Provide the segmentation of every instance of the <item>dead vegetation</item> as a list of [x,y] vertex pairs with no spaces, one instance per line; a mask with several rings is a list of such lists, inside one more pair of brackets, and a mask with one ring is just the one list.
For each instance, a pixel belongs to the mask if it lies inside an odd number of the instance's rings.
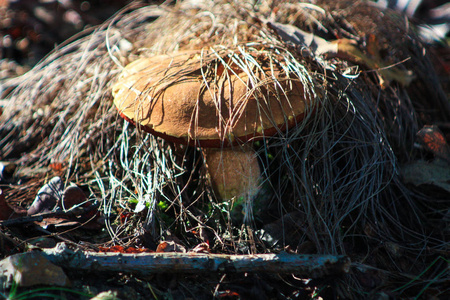
[[[7,201],[14,203],[33,200],[22,190],[42,185],[57,172],[66,183],[75,181],[89,196],[90,201],[99,201],[108,235],[91,242],[80,237],[74,242],[83,241],[87,249],[116,245],[155,248],[162,240],[171,240],[190,249],[205,241],[212,253],[237,254],[273,253],[285,250],[303,254],[319,254],[348,255],[352,261],[352,271],[331,285],[326,281],[316,283],[324,296],[343,298],[380,297],[387,294],[396,297],[443,296],[447,292],[443,285],[448,280],[449,190],[431,185],[424,190],[404,182],[401,174],[404,164],[422,160],[433,160],[433,153],[417,145],[416,134],[424,125],[449,124],[450,105],[422,45],[407,21],[389,12],[384,13],[364,3],[347,6],[346,1],[309,3],[261,1],[256,4],[251,1],[186,1],[172,5],[150,6],[131,5],[108,22],[54,51],[25,75],[4,81],[0,136],[1,160],[12,160],[20,166],[16,176],[22,180],[3,188]],[[259,85],[276,84],[276,80],[262,82],[251,73],[262,64],[257,53],[263,53],[285,69],[286,74],[303,84],[305,93],[313,99],[303,119],[295,127],[259,141],[247,141],[256,151],[263,174],[260,192],[252,199],[235,197],[229,201],[218,201],[210,184],[199,148],[174,144],[144,132],[122,120],[112,103],[112,86],[125,66],[136,59],[187,50],[203,50],[234,60]],[[308,32],[326,41],[349,40],[352,51],[315,53],[309,44],[297,44],[293,38],[299,31],[288,31],[284,24]],[[306,289],[303,282],[288,275],[289,291]],[[381,66],[377,70],[353,50],[355,48]],[[230,287],[239,295],[245,295],[245,284]],[[55,172],[55,164],[62,165]],[[304,297],[315,297],[309,292]]]

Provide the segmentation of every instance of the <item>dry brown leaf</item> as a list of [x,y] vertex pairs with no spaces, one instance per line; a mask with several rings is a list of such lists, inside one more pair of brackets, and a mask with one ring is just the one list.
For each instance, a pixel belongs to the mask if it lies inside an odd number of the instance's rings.
[[432,126],[427,125],[417,132],[417,137],[419,141],[427,150],[431,152],[437,157],[444,159],[450,163],[450,147],[447,142],[443,134],[438,127],[434,125]]

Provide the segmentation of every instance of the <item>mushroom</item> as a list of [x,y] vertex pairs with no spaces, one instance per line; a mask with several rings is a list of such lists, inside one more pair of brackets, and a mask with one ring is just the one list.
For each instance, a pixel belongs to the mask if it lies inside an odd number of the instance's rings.
[[145,131],[175,143],[185,144],[202,148],[207,169],[214,192],[222,199],[226,199],[247,194],[251,197],[257,192],[261,172],[256,154],[248,142],[274,135],[280,131],[293,126],[303,119],[308,100],[305,96],[303,86],[298,78],[289,78],[278,63],[273,60],[262,50],[253,55],[259,63],[251,68],[238,59],[236,54],[220,55],[215,52],[187,51],[138,59],[125,67],[113,87],[114,103],[122,117]]

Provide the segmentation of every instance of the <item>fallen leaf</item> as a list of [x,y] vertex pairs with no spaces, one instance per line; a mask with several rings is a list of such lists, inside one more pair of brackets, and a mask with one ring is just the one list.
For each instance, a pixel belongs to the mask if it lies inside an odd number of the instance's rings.
[[377,71],[380,79],[380,84],[384,89],[390,81],[394,80],[405,86],[409,85],[415,76],[411,70],[403,70],[389,64],[380,58],[378,44],[374,38],[368,40],[369,51],[375,55],[369,57],[361,51],[353,40],[347,39],[339,39],[330,41],[311,33],[306,32],[292,25],[273,22],[265,21],[268,27],[274,29],[283,41],[298,45],[310,50],[315,57],[325,55],[328,57],[338,57],[345,60],[351,61],[355,63],[364,65],[369,68]]
[[63,163],[59,162],[54,162],[56,163],[52,163],[49,165],[49,169],[50,168],[55,171],[62,171],[63,167]]
[[120,299],[117,294],[118,294],[117,291],[105,291],[100,293],[90,300],[120,300]]
[[73,206],[84,203],[87,199],[86,195],[84,194],[83,190],[76,185],[72,183],[64,190],[64,191],[61,203],[61,207],[62,207],[64,211],[71,209]]
[[72,227],[79,226],[81,222],[75,221],[73,221],[67,218],[63,217],[47,217],[42,220],[44,221],[37,221],[34,223],[45,229],[59,229],[68,227]]
[[127,212],[125,211],[120,214],[120,220],[121,224],[125,224],[134,214],[133,212]]
[[210,251],[209,244],[205,242],[198,244],[197,246],[193,248],[190,252],[199,253],[203,253],[207,254],[211,252]]
[[126,247],[125,253],[149,253],[154,251],[150,251],[152,250],[146,248],[142,248],[128,247],[127,249]]
[[447,142],[443,134],[436,125],[431,126],[427,125],[422,128],[422,129],[418,131],[416,135],[420,144],[424,146],[427,150],[431,152],[437,157],[444,159],[450,163],[450,147]]
[[16,164],[9,162],[0,162],[0,183],[7,183],[11,182],[14,176],[17,166]]
[[161,252],[178,252],[185,253],[187,252],[185,247],[173,241],[162,241],[158,246],[156,250],[156,252],[160,253]]
[[276,22],[267,22],[267,24],[270,28],[274,29],[279,36],[286,42],[291,42],[291,43],[309,48],[315,56],[325,54],[338,54],[338,44],[329,41],[316,35],[304,31],[295,26],[288,24],[284,24]]
[[63,189],[64,191],[63,182],[59,176],[54,177],[38,191],[35,199],[30,207],[27,212],[28,215],[33,215],[39,213],[51,211],[54,209],[62,197]]
[[123,253],[125,252],[125,248],[123,246],[115,245],[116,246],[108,247],[99,247],[99,251],[102,252],[106,252],[119,253]]
[[428,162],[421,160],[416,161],[412,163],[407,164],[402,167],[401,172],[404,182],[419,186],[424,184],[428,184],[436,186],[450,192],[450,164],[443,160],[439,159],[435,159],[434,161]]
[[56,229],[64,229],[64,227],[72,227],[81,225],[86,229],[98,229],[102,226],[99,221],[98,207],[87,201],[87,198],[82,189],[72,182],[66,189],[60,177],[57,176],[53,178],[39,190],[34,201],[27,211],[27,216],[35,216],[40,215],[42,219],[34,221],[36,225],[46,229],[50,227]]
[[0,191],[0,220],[6,220],[10,218],[14,213],[14,211],[7,203],[3,192],[1,188]]
[[235,298],[239,299],[240,294],[234,291],[228,290],[224,290],[226,291],[219,291],[214,295],[218,298],[223,298],[227,297],[227,298],[231,297],[235,297]]
[[138,248],[132,247],[124,248],[123,246],[115,245],[117,246],[107,247],[99,247],[99,251],[102,252],[121,253],[129,253],[133,254],[140,253],[148,253],[155,252],[151,250],[146,248]]

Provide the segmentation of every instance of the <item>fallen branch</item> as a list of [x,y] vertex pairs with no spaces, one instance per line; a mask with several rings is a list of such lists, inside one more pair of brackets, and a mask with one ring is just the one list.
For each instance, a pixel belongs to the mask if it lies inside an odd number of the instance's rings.
[[7,220],[0,221],[0,227],[5,226],[7,227],[12,226],[17,226],[33,222],[41,222],[47,218],[68,218],[68,219],[84,215],[94,210],[94,209],[98,209],[99,205],[97,204],[93,204],[87,207],[79,207],[66,211],[61,210],[41,213],[28,216],[24,215],[25,216],[19,216],[15,218]]
[[53,263],[68,269],[79,270],[115,272],[125,272],[140,275],[146,275],[154,273],[176,272],[181,273],[231,272],[258,272],[281,273],[293,273],[311,278],[317,278],[329,275],[335,275],[349,272],[350,260],[347,256],[319,255],[300,255],[284,253],[276,254],[236,255],[189,253],[177,253],[173,252],[128,254],[118,253],[97,253],[70,249],[65,243],[59,243],[54,249],[43,249],[43,255]]

